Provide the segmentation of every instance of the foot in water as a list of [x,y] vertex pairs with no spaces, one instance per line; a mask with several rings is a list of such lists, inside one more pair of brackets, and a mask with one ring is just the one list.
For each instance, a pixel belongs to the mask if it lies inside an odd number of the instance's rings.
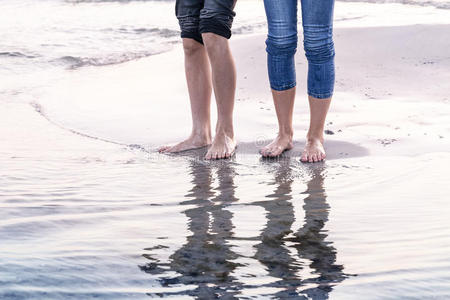
[[260,150],[261,155],[264,157],[269,157],[274,158],[279,156],[285,151],[289,150],[293,148],[292,135],[288,135],[278,134],[278,136],[269,144]]
[[308,138],[304,149],[301,158],[301,162],[310,162],[310,163],[323,161],[326,157],[326,154],[323,145],[323,138]]
[[204,158],[208,160],[219,159],[223,159],[230,158],[235,152],[236,146],[236,142],[233,136],[227,134],[223,132],[216,133],[216,135],[212,144],[210,148]]
[[175,153],[203,147],[208,145],[211,144],[211,137],[207,135],[198,135],[192,134],[189,138],[181,142],[174,145],[168,146],[162,146],[157,150],[161,153]]

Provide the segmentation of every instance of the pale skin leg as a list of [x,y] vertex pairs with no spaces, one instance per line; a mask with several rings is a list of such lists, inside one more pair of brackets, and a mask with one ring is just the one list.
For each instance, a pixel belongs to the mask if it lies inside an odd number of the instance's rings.
[[[295,88],[280,92],[272,90],[273,97],[279,125],[279,132],[275,140],[261,150],[262,155],[266,157],[276,157],[282,154],[286,150],[293,148],[292,139],[293,133],[292,120],[295,97]],[[325,122],[329,107],[331,102],[331,98],[325,99],[319,99],[309,96],[310,114],[310,127],[308,131],[306,144],[301,157],[301,162],[315,162],[324,161],[326,154],[323,146],[324,140],[323,134]]]
[[236,147],[236,142],[234,138],[233,121],[233,113],[236,84],[236,74],[235,67],[227,39],[212,33],[206,33],[202,35],[205,46],[191,39],[183,39],[183,45],[185,53],[185,62],[186,76],[190,98],[193,127],[191,135],[188,139],[172,146],[164,146],[159,149],[160,152],[179,152],[205,146],[211,143],[210,114],[211,91],[213,85],[216,98],[218,114],[218,119],[216,127],[216,135],[212,144],[205,157],[207,159],[217,159],[228,158],[232,156]]
[[211,133],[210,110],[211,96],[212,90],[210,66],[206,48],[201,44],[193,39],[183,38],[183,45],[185,56],[185,71],[191,107],[192,123],[192,130],[191,134],[186,140],[171,146],[164,146],[158,149],[160,152],[171,153],[179,152],[191,149],[199,148],[211,144]]
[[211,33],[202,34],[208,56],[211,63],[212,75],[212,81],[217,105],[218,119],[216,127],[216,134],[211,146],[205,157],[207,159],[219,159],[231,157],[234,153],[236,146],[236,142],[234,137],[233,120],[233,114],[236,85],[236,73],[234,61],[229,46],[228,40],[221,36]]
[[324,140],[324,136],[323,136],[326,117],[331,103],[331,98],[323,99],[319,99],[309,96],[310,114],[310,126],[307,135],[307,141],[300,160],[303,162],[317,162],[325,160],[326,154],[323,146]]
[[292,123],[296,89],[295,87],[285,91],[280,91],[272,90],[273,99],[277,117],[278,121],[279,129],[277,137],[269,144],[260,150],[263,157],[276,157],[282,154],[284,151],[289,150],[293,147],[293,128]]

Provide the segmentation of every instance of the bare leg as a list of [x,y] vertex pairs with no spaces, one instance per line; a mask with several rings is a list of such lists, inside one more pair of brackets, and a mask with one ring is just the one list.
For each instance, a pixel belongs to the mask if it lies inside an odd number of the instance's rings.
[[212,89],[211,84],[211,75],[208,57],[205,47],[193,39],[183,38],[183,45],[185,56],[185,70],[191,106],[192,122],[192,132],[189,138],[179,143],[172,146],[164,146],[159,149],[160,152],[178,152],[205,146],[211,143],[210,107]]
[[307,140],[306,145],[301,157],[301,162],[316,162],[324,160],[326,156],[325,151],[323,146],[324,140],[323,134],[325,122],[329,107],[331,102],[331,98],[325,99],[319,99],[309,96],[310,114],[310,126],[309,130],[307,134]]
[[205,157],[207,159],[217,159],[228,158],[232,156],[236,147],[236,142],[234,138],[233,121],[233,113],[236,83],[236,70],[227,39],[218,35],[211,33],[203,33],[203,38],[211,65],[212,71],[212,79],[217,106],[218,115],[218,119],[216,127],[216,134],[213,142]]
[[293,128],[292,123],[294,103],[295,101],[296,87],[283,91],[278,91],[272,90],[273,98],[279,126],[279,131],[277,137],[269,144],[262,149],[261,150],[261,154],[265,157],[276,157],[282,154],[286,150],[292,149],[293,145],[292,141],[293,137]]

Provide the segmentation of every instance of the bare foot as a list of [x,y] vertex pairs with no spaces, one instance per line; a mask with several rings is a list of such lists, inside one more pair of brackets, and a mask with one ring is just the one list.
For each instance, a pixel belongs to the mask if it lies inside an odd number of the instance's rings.
[[224,133],[217,133],[212,144],[210,148],[205,156],[205,159],[209,160],[216,159],[220,159],[229,158],[234,154],[236,147],[236,141],[231,137]]
[[161,153],[175,153],[184,151],[203,147],[209,145],[211,142],[211,138],[206,135],[195,135],[193,134],[187,139],[181,142],[171,146],[162,146],[157,150]]
[[308,138],[308,139],[300,160],[303,162],[311,162],[309,163],[323,161],[326,157],[325,151],[323,145],[323,139],[317,138]]
[[261,155],[264,157],[272,157],[272,158],[280,156],[284,151],[289,150],[293,148],[292,137],[292,135],[281,134],[277,134],[279,135],[269,144],[260,150]]

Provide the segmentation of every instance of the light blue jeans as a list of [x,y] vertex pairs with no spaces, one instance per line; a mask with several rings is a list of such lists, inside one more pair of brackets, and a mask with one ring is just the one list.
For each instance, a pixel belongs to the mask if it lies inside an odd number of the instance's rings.
[[[323,99],[331,97],[334,89],[335,73],[334,59],[335,53],[333,39],[333,20],[334,0],[301,0],[302,20],[304,39],[304,48],[308,63],[308,94],[313,97]],[[297,25],[297,12],[298,0],[264,0],[265,7],[268,23],[268,37],[266,41],[268,57],[268,68],[270,83],[273,90],[281,91],[296,87],[295,61],[294,57],[297,49],[298,38]]]

